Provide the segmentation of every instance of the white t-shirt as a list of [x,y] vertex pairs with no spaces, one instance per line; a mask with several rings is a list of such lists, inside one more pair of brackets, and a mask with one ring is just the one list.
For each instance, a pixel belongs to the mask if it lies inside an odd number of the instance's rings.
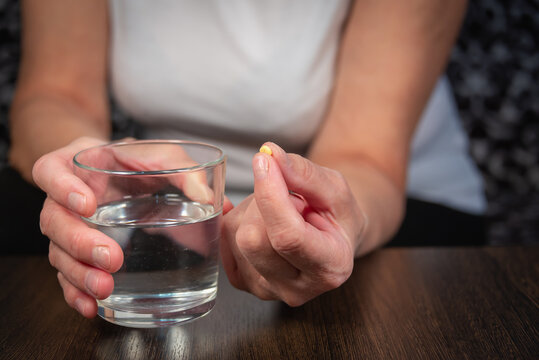
[[[241,0],[110,0],[111,20],[111,79],[114,96],[123,108],[140,123],[146,126],[146,138],[173,138],[204,141],[221,147],[227,155],[227,193],[235,203],[252,191],[253,181],[251,158],[263,141],[274,141],[290,152],[304,153],[324,118],[333,82],[335,63],[342,27],[349,5],[348,0],[283,0],[263,1]],[[413,141],[408,177],[408,194],[416,198],[441,204],[472,213],[482,213],[486,207],[479,175],[467,153],[467,141],[459,122],[447,80],[441,79],[435,89],[421,119]]]

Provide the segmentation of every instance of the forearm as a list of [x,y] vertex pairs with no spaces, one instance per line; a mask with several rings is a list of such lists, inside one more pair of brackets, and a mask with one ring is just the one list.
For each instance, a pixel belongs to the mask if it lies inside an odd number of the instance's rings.
[[31,170],[36,160],[44,154],[57,149],[68,144],[79,137],[86,136],[100,138],[105,140],[110,138],[110,127],[107,120],[102,118],[97,119],[91,115],[73,100],[66,96],[56,95],[52,93],[29,96],[24,99],[15,99],[11,109],[10,118],[11,145],[9,153],[9,164],[19,171],[25,180],[32,182]]
[[364,254],[388,241],[397,231],[404,215],[404,203],[410,146],[416,125],[432,90],[444,67],[464,13],[465,0],[451,2],[419,0],[403,3],[391,1],[367,1],[357,0],[352,8],[350,17],[342,39],[331,103],[328,110],[327,119],[309,150],[309,156],[313,161],[341,172],[344,176],[359,207],[369,220],[365,233],[358,239],[353,239],[357,255]]
[[31,172],[34,162],[44,154],[64,146],[80,136],[89,136],[108,139],[110,131],[108,116],[107,88],[108,5],[106,0],[85,1],[53,0],[49,1],[27,0],[21,2],[21,18],[24,31],[21,38],[22,55],[14,99],[10,111],[10,121],[11,143],[9,158],[11,165],[17,169],[26,180],[31,181]]

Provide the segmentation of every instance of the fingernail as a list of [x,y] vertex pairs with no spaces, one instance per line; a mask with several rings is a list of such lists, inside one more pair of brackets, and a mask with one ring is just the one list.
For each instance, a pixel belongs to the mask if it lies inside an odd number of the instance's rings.
[[209,204],[213,203],[214,196],[212,191],[205,183],[201,183],[199,179],[192,177],[194,178],[186,178],[186,180],[183,189],[185,193],[191,200],[204,204]]
[[255,163],[254,170],[254,175],[256,179],[260,180],[266,178],[268,170],[269,170],[269,163],[266,157],[267,156],[258,156]]
[[96,246],[92,251],[92,256],[95,263],[100,267],[104,269],[109,269],[110,267],[110,251],[108,247],[106,246]]
[[213,201],[213,193],[210,188],[206,185],[202,183],[196,183],[197,191],[197,195],[198,199],[197,199],[200,203],[207,204],[212,203]]
[[86,203],[86,197],[80,193],[72,192],[68,195],[68,205],[70,209],[77,212],[81,212],[84,210]]
[[89,291],[94,297],[97,297],[97,293],[99,281],[98,275],[93,271],[89,271],[86,277],[85,283],[86,287]]
[[84,314],[85,307],[84,304],[83,300],[79,298],[77,298],[74,303],[74,306],[79,313]]

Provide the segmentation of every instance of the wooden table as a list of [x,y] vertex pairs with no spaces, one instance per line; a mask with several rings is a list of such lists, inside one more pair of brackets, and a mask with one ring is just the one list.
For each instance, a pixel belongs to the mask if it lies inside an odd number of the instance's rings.
[[218,301],[213,311],[203,319],[181,326],[159,329],[131,329],[110,324],[99,318],[86,320],[65,304],[54,271],[45,257],[2,257],[0,266],[1,292],[0,358],[5,359],[240,359],[398,359],[539,359],[539,283],[539,247],[509,247],[505,248],[386,248],[357,261],[353,275],[341,288],[323,295],[301,307],[290,308],[278,302],[264,302],[232,288],[223,273],[220,279]]

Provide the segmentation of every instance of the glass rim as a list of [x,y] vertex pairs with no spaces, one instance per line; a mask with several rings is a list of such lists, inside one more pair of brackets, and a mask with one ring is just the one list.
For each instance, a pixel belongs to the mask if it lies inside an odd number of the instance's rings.
[[[187,172],[192,172],[209,168],[216,166],[224,161],[226,157],[222,149],[216,146],[202,142],[197,141],[183,140],[151,139],[146,140],[122,141],[107,143],[89,147],[78,152],[72,158],[73,164],[82,169],[106,174],[115,175],[131,176],[136,175],[166,175]],[[202,163],[194,166],[170,169],[156,170],[144,170],[140,171],[130,170],[113,170],[97,168],[82,163],[76,158],[83,153],[100,148],[113,147],[118,147],[132,145],[139,145],[142,144],[166,144],[189,145],[195,145],[213,149],[217,151],[219,155],[217,159]]]

